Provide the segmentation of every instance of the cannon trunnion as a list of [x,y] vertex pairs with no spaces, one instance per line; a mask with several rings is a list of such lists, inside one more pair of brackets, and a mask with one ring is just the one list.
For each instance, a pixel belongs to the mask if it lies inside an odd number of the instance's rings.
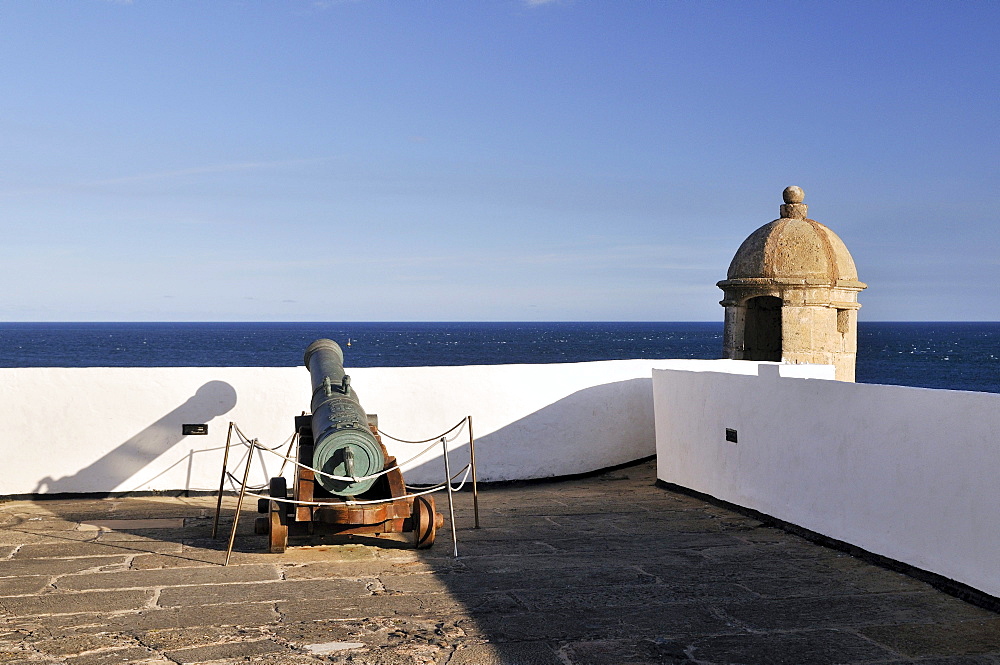
[[257,511],[267,515],[256,520],[256,533],[269,536],[269,552],[285,552],[289,538],[330,535],[379,535],[391,533],[412,533],[412,541],[418,549],[433,545],[437,528],[443,524],[443,516],[435,512],[434,499],[430,495],[416,496],[408,495],[395,457],[389,456],[378,432],[377,417],[364,411],[343,366],[343,351],[333,340],[321,339],[312,343],[306,350],[304,360],[310,372],[312,387],[311,414],[295,417],[295,429],[297,436],[296,469],[291,497],[284,477],[271,478],[269,486],[269,499],[260,499]]

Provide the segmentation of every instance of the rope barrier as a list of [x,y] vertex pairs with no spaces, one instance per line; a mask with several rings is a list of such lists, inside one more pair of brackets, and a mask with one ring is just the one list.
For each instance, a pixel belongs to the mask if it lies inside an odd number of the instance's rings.
[[[392,436],[379,429],[379,434],[384,436],[397,442],[408,444],[418,444],[427,443],[432,441],[436,444],[444,437],[466,424],[470,417],[467,416],[454,426],[441,434],[424,440],[414,441],[409,441]],[[456,436],[451,439],[453,440],[458,437],[456,432]]]
[[[234,464],[234,468],[238,468],[242,466],[247,459],[248,451]],[[260,485],[248,485],[249,488],[263,489],[269,485],[265,483]],[[230,488],[235,489],[236,488]]]
[[[245,436],[236,424],[232,422],[232,427],[244,447],[270,453],[282,459],[282,471],[286,463],[290,462],[297,467],[311,471],[315,474],[341,482],[356,483],[378,478],[418,459],[435,448],[439,442],[448,442],[447,435],[456,432],[451,441],[457,439],[461,427],[466,424],[469,418],[465,417],[458,423],[438,436],[431,439],[416,441],[410,441],[399,439],[379,430],[379,434],[398,442],[408,444],[433,443],[406,461],[389,467],[377,473],[358,477],[345,477],[327,473],[307,465],[277,451],[296,438],[298,433],[294,433],[278,446],[268,447]],[[393,499],[358,501],[350,500],[334,502],[308,502],[274,498],[275,501],[317,506],[336,505],[367,505],[397,501],[402,498],[419,496],[440,491],[450,486],[452,481],[465,471],[465,475],[457,489],[451,487],[451,491],[461,491],[471,472],[471,462],[461,469],[444,483],[417,492]],[[247,490],[263,490],[268,484],[253,486],[240,483],[230,472],[224,471],[225,475],[229,477],[231,490],[237,491],[234,485],[241,485],[246,494],[260,498],[273,498],[266,495],[256,494]],[[407,485],[403,485],[408,490],[417,488]]]
[[[286,462],[290,462],[298,467],[306,469],[318,475],[338,481],[354,483],[377,478],[405,465],[417,459],[437,446],[436,442],[413,457],[402,463],[397,463],[377,473],[365,476],[353,477],[345,477],[327,473],[304,464],[288,456],[276,452],[276,448],[272,449],[261,446],[257,443],[257,448],[273,454],[281,458]],[[251,441],[240,441],[246,447],[250,447],[254,445]]]
[[[353,477],[345,477],[327,473],[304,464],[286,455],[276,452],[280,448],[284,446],[295,434],[280,445],[272,448],[264,446],[258,442],[251,442],[236,426],[235,429],[240,439],[240,443],[246,447],[254,446],[258,449],[271,453],[299,467],[311,471],[315,474],[341,482],[355,483],[375,479],[390,472],[395,469],[400,468],[416,460],[436,447],[438,443],[450,433],[466,423],[468,416],[456,425],[439,436],[433,439],[433,443],[406,461],[397,463],[379,472],[365,476]],[[393,437],[379,430],[379,434],[398,442],[413,444],[425,443],[432,440],[420,441],[404,441]],[[450,440],[456,440],[457,435]]]
[[[380,431],[376,433],[399,443],[416,445],[428,443],[431,444],[403,463],[397,463],[377,473],[361,477],[345,477],[327,473],[309,466],[291,457],[292,448],[299,439],[299,433],[295,432],[277,446],[269,447],[246,437],[235,422],[230,422],[226,442],[212,534],[213,539],[217,536],[222,506],[223,491],[228,477],[230,488],[235,491],[238,485],[238,499],[229,538],[224,566],[228,565],[232,553],[240,513],[244,499],[248,495],[260,499],[298,506],[360,506],[392,503],[411,500],[447,489],[448,495],[454,556],[458,557],[458,552],[454,508],[452,496],[455,491],[461,491],[471,474],[472,478],[475,528],[479,529],[479,517],[476,474],[475,469],[475,451],[471,416],[467,416],[439,436],[419,441],[411,441],[395,437]],[[354,483],[376,479],[415,461],[435,448],[439,442],[442,446],[445,468],[445,482],[416,492],[416,487],[403,484],[405,495],[371,500],[341,499],[334,501],[309,501],[276,497],[260,493],[270,484],[250,486],[248,482],[254,451],[268,452],[283,459],[278,477],[282,477],[286,466],[290,461],[296,468],[310,470],[313,474],[343,482]],[[470,462],[452,476],[448,458],[450,441],[456,441],[465,425],[468,425]],[[245,462],[242,481],[227,469],[233,432],[247,451],[237,464],[237,468]],[[453,487],[453,480],[465,473],[457,488]],[[284,454],[278,451],[287,444],[287,449]]]
[[[407,494],[403,496],[385,499],[365,500],[348,500],[332,502],[325,502],[307,501],[276,497],[257,493],[246,490],[245,495],[271,500],[280,503],[287,503],[297,505],[320,507],[327,506],[341,506],[372,505],[396,502],[442,491],[447,488],[448,484],[443,484],[418,492]],[[455,478],[464,471],[464,476],[459,486],[451,491],[461,491],[467,481],[471,471],[471,464],[468,464],[455,474]],[[226,472],[231,482],[231,488],[235,490],[233,483],[238,485],[240,481],[231,473]]]
[[[404,486],[406,489],[419,490],[427,489],[429,486],[408,485],[404,483]],[[466,469],[464,467],[461,469],[448,480],[453,481]],[[454,491],[460,491],[465,481],[463,480],[459,487]],[[443,482],[438,485],[434,486],[443,488],[445,485]]]

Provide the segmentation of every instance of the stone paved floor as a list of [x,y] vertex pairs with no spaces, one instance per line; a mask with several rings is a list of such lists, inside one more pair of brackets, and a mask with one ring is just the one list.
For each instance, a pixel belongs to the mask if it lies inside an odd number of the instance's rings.
[[[167,663],[356,664],[609,665],[651,663],[923,663],[927,665],[1000,664],[1000,615],[969,605],[905,576],[878,568],[699,500],[654,487],[654,466],[649,463],[584,480],[488,489],[481,493],[483,529],[472,530],[470,494],[458,496],[459,558],[454,560],[446,532],[431,551],[416,552],[391,541],[379,547],[353,544],[293,548],[281,556],[261,553],[265,538],[251,534],[254,512],[247,513],[231,566],[222,568],[224,541],[210,541],[212,498],[144,498],[3,503],[0,508],[0,663]],[[145,529],[94,530],[83,521],[152,519]]]

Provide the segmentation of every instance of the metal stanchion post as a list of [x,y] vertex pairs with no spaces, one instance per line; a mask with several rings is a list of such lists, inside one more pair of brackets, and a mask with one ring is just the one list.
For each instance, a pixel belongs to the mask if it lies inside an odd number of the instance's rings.
[[279,476],[283,476],[286,465],[290,458],[293,447],[295,444],[299,435],[297,431],[292,434],[292,436],[287,449],[285,452],[284,458],[281,466],[277,475]]
[[474,508],[475,528],[480,529],[479,511],[477,479],[475,445],[475,441],[473,431],[472,416],[468,415],[468,421],[470,448],[470,455],[472,479],[473,497]]
[[257,439],[253,439],[247,454],[247,460],[235,514],[233,518],[233,524],[228,544],[224,566],[228,566],[232,551],[237,530],[240,512],[245,495],[253,454],[258,444]]
[[211,536],[214,540],[217,536],[219,522],[223,497],[224,486],[227,469],[231,438],[234,426],[234,422],[230,421],[228,429],[220,482],[216,509]]
[[443,447],[444,459],[446,474],[445,479],[448,493],[449,509],[451,525],[451,529],[453,542],[453,556],[458,558],[457,540],[452,489],[449,457],[446,437],[441,437],[441,442]]

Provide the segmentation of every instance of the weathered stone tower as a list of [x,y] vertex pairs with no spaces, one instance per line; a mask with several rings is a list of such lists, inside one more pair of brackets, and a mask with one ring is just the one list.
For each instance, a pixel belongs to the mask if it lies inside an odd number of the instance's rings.
[[785,189],[779,218],[757,229],[740,246],[729,267],[727,279],[717,284],[725,293],[722,303],[725,308],[724,357],[735,359],[835,364],[837,380],[854,381],[856,360],[858,293],[868,286],[859,281],[855,264],[843,241],[826,226],[808,218],[802,189],[793,186]]

